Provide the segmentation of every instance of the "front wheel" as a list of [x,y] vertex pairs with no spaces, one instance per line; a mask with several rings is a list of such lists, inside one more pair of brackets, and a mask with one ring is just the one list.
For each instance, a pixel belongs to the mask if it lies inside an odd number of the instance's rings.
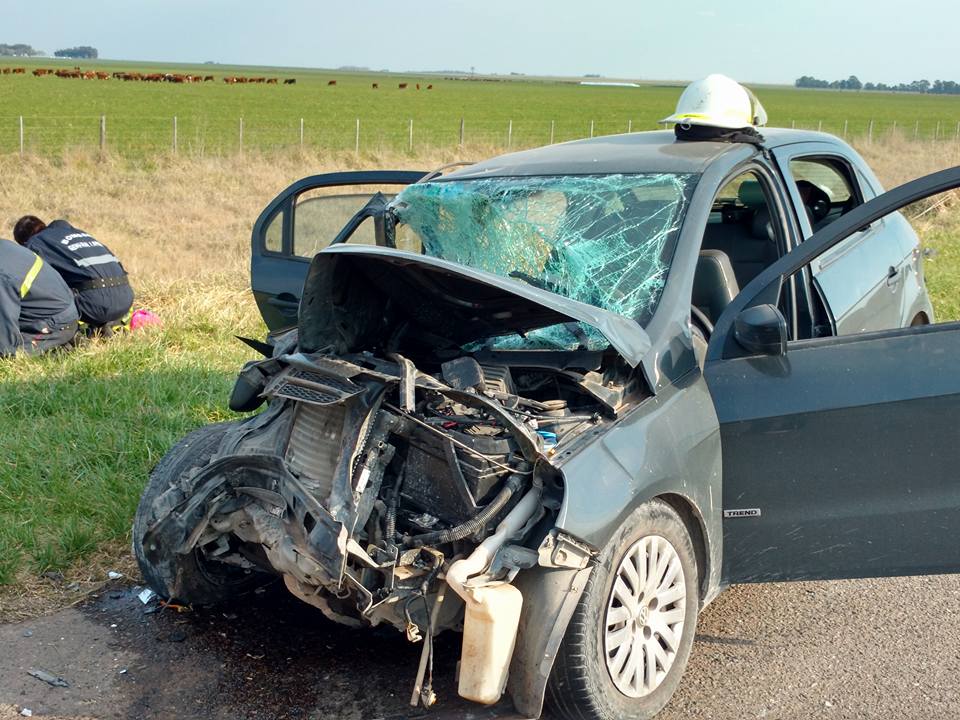
[[548,699],[555,713],[567,720],[643,720],[653,717],[668,701],[679,684],[691,650],[699,607],[697,562],[689,532],[675,510],[663,501],[651,501],[637,508],[621,526],[598,559],[598,566],[593,569],[562,643],[548,686]]
[[209,463],[226,433],[236,426],[238,422],[225,422],[202,427],[187,435],[169,450],[152,472],[140,501],[133,525],[133,549],[145,583],[163,598],[194,604],[211,605],[222,603],[259,586],[270,580],[269,576],[225,564],[207,561],[199,549],[185,554],[178,553],[176,548],[185,537],[181,537],[160,547],[145,548],[143,542],[145,533],[157,521],[160,497],[172,490],[176,495],[164,507],[182,502],[188,498],[182,481]]

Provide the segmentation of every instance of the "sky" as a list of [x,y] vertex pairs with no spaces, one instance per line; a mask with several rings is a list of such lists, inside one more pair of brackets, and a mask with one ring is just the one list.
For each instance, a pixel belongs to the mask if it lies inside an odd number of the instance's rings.
[[803,74],[831,80],[856,75],[863,81],[898,83],[924,78],[960,80],[955,28],[960,27],[960,2],[931,0],[912,6],[899,0],[806,0],[799,2],[741,0],[725,3],[696,0],[433,0],[351,0],[347,2],[283,0],[0,0],[0,43],[26,43],[47,52],[78,45],[94,45],[103,58],[116,59],[331,68],[349,65],[398,71],[472,69],[484,73],[578,76],[594,72],[609,77],[651,80],[690,80],[718,71],[746,83],[790,83]]

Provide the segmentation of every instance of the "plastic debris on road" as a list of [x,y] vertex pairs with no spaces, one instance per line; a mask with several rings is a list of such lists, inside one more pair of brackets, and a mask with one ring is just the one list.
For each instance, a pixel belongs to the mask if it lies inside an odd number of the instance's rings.
[[28,671],[29,675],[50,685],[56,687],[68,688],[69,684],[65,679],[61,677],[42,669],[32,669]]

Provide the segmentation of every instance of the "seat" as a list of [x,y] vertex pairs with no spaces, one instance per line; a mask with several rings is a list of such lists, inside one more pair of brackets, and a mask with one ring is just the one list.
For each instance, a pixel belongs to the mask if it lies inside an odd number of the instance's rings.
[[699,253],[693,284],[692,304],[702,311],[711,322],[715,323],[724,310],[739,293],[740,289],[729,258],[725,252],[708,249]]

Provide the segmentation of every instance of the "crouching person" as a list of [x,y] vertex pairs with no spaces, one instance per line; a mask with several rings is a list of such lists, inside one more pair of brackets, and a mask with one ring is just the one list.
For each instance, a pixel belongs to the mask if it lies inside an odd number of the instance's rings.
[[58,271],[74,293],[81,321],[89,326],[88,333],[110,335],[113,329],[121,324],[131,308],[134,297],[126,272],[120,262],[108,248],[87,233],[75,228],[64,220],[57,220],[47,225],[37,217],[28,215],[21,218],[14,227],[14,237],[16,241],[34,252]]
[[8,240],[0,240],[0,356],[10,356],[21,350],[29,354],[37,354],[71,343],[77,333],[78,315],[73,294],[59,274],[36,254]]

